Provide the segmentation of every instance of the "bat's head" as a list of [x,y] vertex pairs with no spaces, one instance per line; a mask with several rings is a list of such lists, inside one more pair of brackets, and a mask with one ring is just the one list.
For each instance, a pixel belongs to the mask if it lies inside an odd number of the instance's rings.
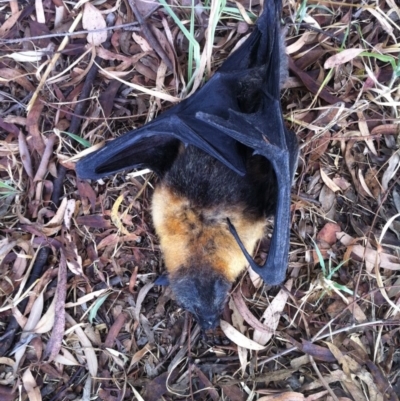
[[188,268],[182,267],[169,276],[169,282],[179,305],[193,314],[193,315],[203,330],[214,329],[219,323],[219,319],[225,304],[231,284],[222,274],[216,271],[211,267],[193,267]]

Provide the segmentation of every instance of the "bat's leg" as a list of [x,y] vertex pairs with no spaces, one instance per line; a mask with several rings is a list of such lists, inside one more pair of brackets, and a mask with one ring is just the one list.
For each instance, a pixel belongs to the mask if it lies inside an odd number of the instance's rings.
[[[228,219],[229,230],[236,240],[250,265],[255,272],[260,275],[267,284],[274,285],[280,284],[284,280],[286,273],[288,250],[289,252],[290,234],[290,194],[291,180],[289,166],[288,154],[282,157],[279,163],[279,167],[277,167],[272,159],[271,154],[268,154],[268,158],[274,166],[277,174],[277,180],[278,190],[277,203],[274,220],[274,228],[267,260],[263,266],[258,265],[248,253],[239,237],[235,228]],[[277,149],[272,149],[272,152],[277,151]],[[286,159],[283,163],[282,164],[282,159]],[[260,151],[256,153],[262,154]]]
[[241,249],[251,267],[267,284],[276,285],[282,283],[285,278],[290,240],[290,186],[285,181],[284,183],[278,178],[278,193],[273,234],[271,240],[269,253],[266,261],[263,266],[258,265],[247,251],[239,237],[235,228],[232,224],[227,218],[230,232],[234,237]]

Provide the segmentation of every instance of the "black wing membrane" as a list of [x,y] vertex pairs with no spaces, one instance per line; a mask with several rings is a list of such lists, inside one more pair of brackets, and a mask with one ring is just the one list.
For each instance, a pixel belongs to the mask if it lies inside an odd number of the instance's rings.
[[237,101],[238,79],[244,80],[247,75],[247,70],[224,74],[217,73],[194,95],[167,111],[153,121],[138,129],[130,131],[108,143],[101,149],[90,154],[78,162],[76,168],[78,176],[83,179],[98,179],[128,169],[145,167],[153,170],[161,176],[172,164],[177,154],[179,144],[176,139],[187,145],[194,145],[209,154],[240,175],[245,175],[245,168],[244,163],[237,150],[237,141],[232,137],[225,135],[223,131],[219,132],[211,125],[197,118],[196,113],[200,111],[207,113],[212,113],[223,118],[228,118],[230,109],[239,111]]
[[[254,154],[262,155],[270,161],[276,174],[278,188],[277,203],[274,219],[274,228],[267,260],[263,266],[259,266],[248,253],[238,235],[234,226],[228,221],[230,231],[237,241],[250,265],[263,279],[267,283],[273,285],[280,284],[285,278],[290,239],[290,190],[295,171],[297,167],[298,151],[298,146],[295,134],[285,128],[280,101],[280,48],[281,32],[279,23],[281,12],[281,0],[276,0],[264,5],[269,11],[264,11],[258,21],[256,32],[258,42],[254,47],[257,61],[253,67],[264,66],[264,81],[258,110],[253,113],[247,114],[230,109],[228,118],[224,119],[217,115],[198,112],[197,117],[201,120],[207,122],[234,139],[254,150]],[[230,70],[243,61],[251,62],[251,58],[246,50],[241,55],[241,48],[228,59],[220,70]]]
[[[284,279],[286,270],[289,245],[290,211],[290,189],[297,163],[298,147],[295,134],[285,128],[280,102],[281,12],[281,0],[265,0],[263,11],[252,34],[224,63],[213,77],[195,94],[172,108],[150,123],[137,130],[133,130],[120,137],[78,162],[77,169],[78,177],[96,179],[124,170],[139,167],[150,168],[161,176],[169,169],[178,153],[179,144],[193,145],[206,152],[240,175],[244,175],[246,171],[243,159],[239,152],[239,143],[253,150],[253,155],[261,155],[269,160],[275,172],[278,185],[277,202],[274,227],[268,258],[264,266],[257,265],[244,247],[233,225],[228,221],[229,228],[253,269],[269,284],[280,284]],[[243,93],[249,88],[256,88],[257,100],[255,107],[247,108],[246,103],[252,97]]]

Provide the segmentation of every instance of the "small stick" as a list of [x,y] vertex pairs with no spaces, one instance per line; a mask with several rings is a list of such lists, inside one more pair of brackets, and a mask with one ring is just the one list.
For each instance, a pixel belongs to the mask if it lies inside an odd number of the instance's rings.
[[129,0],[129,4],[136,18],[140,25],[143,34],[149,43],[158,54],[171,71],[173,70],[173,66],[171,61],[153,33],[145,20],[142,16],[140,12],[135,3],[135,0]]

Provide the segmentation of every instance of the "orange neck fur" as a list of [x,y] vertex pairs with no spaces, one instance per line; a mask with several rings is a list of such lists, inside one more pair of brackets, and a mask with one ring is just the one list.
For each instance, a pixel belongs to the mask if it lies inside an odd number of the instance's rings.
[[159,185],[155,190],[153,197],[152,210],[153,220],[156,231],[160,239],[160,243],[168,272],[172,274],[180,267],[190,264],[195,268],[201,269],[202,262],[211,265],[232,283],[247,265],[246,259],[228,228],[226,221],[228,217],[237,230],[238,234],[249,253],[252,254],[257,242],[264,236],[265,218],[257,219],[244,213],[244,208],[239,205],[224,208],[220,206],[202,210],[198,212],[192,207],[189,200],[175,194],[164,185]]

